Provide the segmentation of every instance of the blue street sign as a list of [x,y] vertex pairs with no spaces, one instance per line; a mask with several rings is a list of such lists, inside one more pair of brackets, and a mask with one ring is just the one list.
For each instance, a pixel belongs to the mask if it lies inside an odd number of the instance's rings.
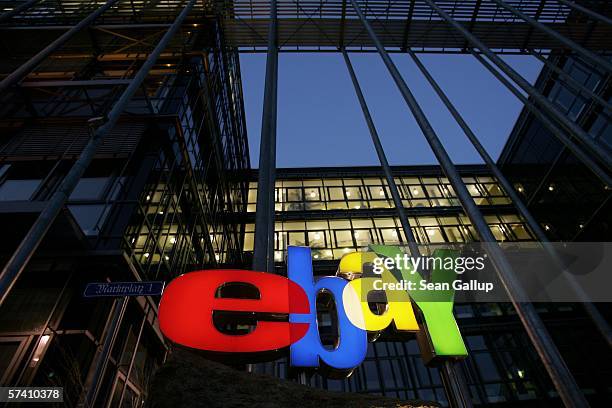
[[146,282],[110,282],[88,283],[84,291],[83,297],[99,297],[112,296],[116,297],[131,296],[150,296],[161,295],[164,289],[165,282],[161,281],[150,281]]

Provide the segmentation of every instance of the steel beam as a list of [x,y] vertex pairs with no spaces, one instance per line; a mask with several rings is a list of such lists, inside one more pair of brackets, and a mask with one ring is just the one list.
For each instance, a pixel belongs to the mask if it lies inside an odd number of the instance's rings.
[[[528,53],[536,58],[546,66],[550,70],[554,72],[565,81],[564,82],[572,87],[576,91],[591,98],[601,105],[606,110],[612,111],[612,105],[583,84],[580,83],[573,78],[570,74],[551,62],[551,61],[533,50],[527,49]],[[605,77],[602,77],[602,81],[605,81]]]
[[[423,0],[434,10],[450,25],[475,47],[477,48],[503,72],[526,92],[540,106],[575,137],[608,169],[612,169],[612,155],[598,144],[579,126],[568,118],[561,112],[543,95],[536,89],[524,78],[471,33],[466,30],[464,26],[453,19],[432,0]],[[568,144],[561,140],[570,150],[575,151],[574,143]],[[584,156],[578,152],[582,161]],[[597,171],[592,168],[593,172]],[[612,185],[606,184],[611,187]]]
[[57,216],[64,207],[70,195],[85,171],[93,159],[96,151],[105,137],[115,125],[126,107],[145,79],[161,53],[176,33],[196,2],[196,0],[190,0],[161,39],[135,76],[114,105],[102,124],[94,130],[91,138],[81,153],[79,158],[68,172],[58,188],[53,194],[44,208],[0,274],[0,306],[5,301],[10,291],[30,260]]
[[567,407],[589,407],[588,403],[574,379],[543,323],[532,304],[524,301],[528,297],[517,280],[509,262],[490,229],[447,152],[397,68],[383,47],[371,26],[364,16],[356,1],[350,0],[356,13],[364,26],[415,119],[454,190],[465,212],[479,236],[504,288],[508,294],[523,325],[552,380],[562,400]]
[[560,3],[578,11],[588,16],[593,19],[612,26],[612,19],[608,18],[608,17],[586,8],[577,3],[573,1],[563,0],[556,0]]
[[268,35],[268,47],[266,65],[266,71],[262,119],[259,159],[258,190],[256,208],[253,266],[253,270],[274,272],[274,245],[276,156],[277,105],[278,67],[277,24],[277,5],[276,0],[271,0],[270,7],[270,19]]
[[[408,242],[408,246],[412,257],[420,257],[421,255],[416,238],[413,233],[388,161],[365,99],[349,57],[343,48],[342,53],[363,114],[365,119],[379,160],[384,172],[399,219]],[[462,377],[456,371],[457,367],[452,362],[447,362],[441,367],[442,375],[445,380],[445,387],[449,400],[453,402],[453,407],[472,407],[469,390]]]
[[533,27],[543,32],[552,38],[570,49],[597,67],[598,66],[604,69],[604,72],[612,72],[612,63],[602,58],[571,40],[563,36],[558,32],[552,29],[524,13],[520,10],[501,0],[491,0],[499,6],[505,9],[514,15],[520,18]]
[[526,97],[504,76],[497,70],[478,53],[471,51],[473,56],[518,98],[530,112],[582,162],[588,168],[600,179],[605,186],[612,186],[612,179],[605,170],[600,167],[581,147],[576,145],[572,140],[535,105]]
[[54,87],[88,87],[107,86],[128,85],[132,81],[129,79],[110,79],[108,80],[62,80],[42,81],[38,81],[24,82],[20,85],[25,88]]
[[[561,271],[565,269],[556,251],[538,222],[533,216],[514,187],[501,171],[473,131],[421,61],[413,51],[409,49],[408,53],[453,117],[491,172],[499,182],[515,207],[522,216],[540,244],[551,258],[559,267]],[[612,329],[605,319],[589,300],[585,292],[570,274],[565,275],[572,284],[574,290],[582,301],[585,310],[610,347],[612,347]]]
[[42,0],[30,0],[20,5],[14,9],[6,12],[0,15],[0,23],[3,23],[15,16],[28,9],[35,5],[35,4],[40,2]]
[[87,408],[93,407],[105,372],[108,364],[110,354],[113,348],[129,301],[129,297],[123,297],[114,301],[114,306],[110,323],[105,333],[102,348],[95,361],[93,376],[85,395],[84,407]]
[[90,14],[51,43],[6,77],[0,83],[0,93],[4,92],[10,87],[16,84],[32,71],[51,54],[56,51],[74,36],[83,29],[87,27],[92,23],[119,0],[108,0],[105,4],[100,7]]
[[147,321],[151,306],[148,302],[143,309],[144,315],[140,325],[134,346],[131,356],[129,364],[125,376],[126,380],[124,382],[120,396],[117,406],[122,407],[123,405],[123,401],[125,397],[126,391],[128,385],[128,381],[131,376],[139,346],[141,341],[144,328]]
[[395,206],[398,213],[399,219],[407,239],[409,248],[412,255],[416,257],[420,256],[420,250],[417,244],[417,240],[412,230],[407,216],[396,184],[384,150],[360,86],[349,57],[343,48],[342,53],[363,114],[373,143],[379,160],[381,165]]

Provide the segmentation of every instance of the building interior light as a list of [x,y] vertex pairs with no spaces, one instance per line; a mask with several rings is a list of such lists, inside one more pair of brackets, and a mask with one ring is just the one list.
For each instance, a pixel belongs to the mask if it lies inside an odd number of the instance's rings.
[[43,353],[50,338],[50,335],[44,335],[42,336],[41,336],[40,340],[37,346],[32,359],[30,363],[30,367],[35,367],[40,360],[41,357]]
[[177,243],[176,242],[176,238],[175,237],[171,237],[170,239],[170,243],[173,244]]
[[310,197],[313,198],[317,197],[316,196],[316,195],[315,191],[311,191],[310,193]]
[[147,252],[146,252],[142,255],[146,258],[147,258],[151,255]]
[[419,192],[416,188],[412,190],[412,191],[414,195],[418,195],[419,193]]
[[544,227],[546,231],[550,230],[550,226],[549,225],[545,225]]
[[163,215],[164,213],[164,211],[159,211],[158,213],[159,215]]
[[314,235],[314,239],[318,240],[320,239],[320,235],[319,233],[315,233]]
[[170,256],[165,255],[164,258],[167,262],[170,258],[168,257]]
[[220,259],[220,255],[219,254],[215,254],[215,258],[218,262]]
[[548,190],[552,192],[553,190],[554,192],[555,187],[554,189],[554,185],[550,184],[552,185],[549,185]]
[[146,197],[146,201],[150,201],[151,197],[152,196],[148,195]]
[[351,195],[351,192],[350,191],[346,191],[347,198],[348,197],[352,196]]
[[355,238],[358,238],[359,237],[359,233],[357,232],[355,232],[354,235]]
[[381,196],[384,196],[384,190],[381,188],[379,192],[380,197]]
[[427,233],[429,236],[433,236],[435,234],[435,230],[433,229],[427,229]]
[[318,259],[319,257],[318,253],[317,255],[316,253],[314,256],[314,259]]
[[519,377],[520,378],[524,378],[525,373],[524,371],[519,369],[518,371],[517,369],[517,374]]

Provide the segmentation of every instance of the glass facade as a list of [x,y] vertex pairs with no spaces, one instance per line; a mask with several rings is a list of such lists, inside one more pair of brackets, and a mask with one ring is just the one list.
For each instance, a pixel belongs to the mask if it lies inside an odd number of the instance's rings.
[[[266,51],[268,2],[196,2],[192,12],[168,44],[126,106],[118,123],[105,136],[92,160],[0,309],[0,385],[64,387],[64,407],[141,407],[149,400],[151,376],[163,365],[173,346],[159,331],[157,312],[159,296],[120,298],[84,298],[83,289],[90,282],[168,281],[182,273],[205,268],[251,268],[257,193],[256,172],[251,172],[238,53]],[[0,93],[0,219],[6,233],[0,235],[0,260],[7,262],[100,125],[186,2],[166,1],[118,3]],[[309,245],[313,250],[314,273],[318,276],[333,274],[342,255],[375,244],[407,244],[381,169],[365,168],[278,169],[275,193],[275,272],[284,273],[288,245]],[[549,235],[560,240],[610,240],[610,193],[526,111],[522,113],[499,162]],[[454,311],[469,350],[468,358],[457,366],[467,382],[473,402],[480,406],[560,406],[559,398],[512,306],[501,303],[456,305]],[[366,360],[347,378],[339,379],[288,367],[286,359],[255,366],[255,370],[328,390],[440,401],[443,406],[448,404],[439,368],[424,365],[414,334],[400,335],[389,330],[369,346]],[[394,167],[395,181],[415,235],[425,251],[430,244],[476,241],[476,233],[460,206],[452,187],[437,166]],[[612,363],[609,349],[579,305],[536,305],[578,384],[594,406],[609,406],[612,399]],[[353,13],[336,1],[316,5],[282,4],[280,10],[279,49],[294,51],[374,51]],[[2,21],[3,42],[0,75],[3,81],[67,27],[74,26],[93,10],[88,2],[63,2],[60,8],[38,1],[18,15]],[[422,52],[468,53],[467,42],[440,21],[424,2],[369,5],[367,15],[380,21],[386,48],[404,52],[416,40]],[[439,2],[442,8],[496,45],[495,53],[523,53],[523,48],[551,46],[504,11],[475,2]],[[500,186],[484,166],[458,166],[463,180],[498,241],[528,241],[534,238]],[[603,149],[612,149],[612,131],[609,108],[576,92],[575,86],[545,68],[536,85],[562,112],[581,126]],[[564,28],[567,35],[596,49],[606,49],[609,36],[600,24],[590,26],[588,36],[575,29],[571,8],[528,2],[538,19]],[[573,55],[552,53],[549,60],[606,102],[612,102],[609,77]],[[322,307],[318,323],[331,329],[334,316]],[[606,317],[612,316],[609,305],[598,305]],[[2,12],[24,3],[10,0]],[[318,25],[315,7],[324,24]]]
[[[306,245],[312,247],[314,274],[323,276],[335,273],[340,258],[347,253],[363,250],[370,244],[405,245],[406,240],[392,204],[385,180],[376,168],[355,168],[341,173],[334,169],[277,169],[276,189],[275,257],[277,272],[285,273],[286,249],[288,245]],[[457,304],[454,311],[469,352],[467,359],[458,366],[468,384],[472,400],[476,406],[506,406],[559,405],[558,397],[511,303],[478,303],[474,304]],[[375,342],[369,343],[367,358],[347,379],[334,379],[312,372],[299,373],[287,366],[287,359],[256,365],[256,371],[293,379],[311,386],[337,391],[376,394],[405,399],[435,400],[446,407],[448,403],[439,368],[425,366],[414,334],[400,334],[387,329]],[[446,179],[437,168],[395,167],[393,171],[415,236],[425,253],[429,244],[477,241],[477,235],[458,203]],[[585,393],[600,402],[612,397],[611,390],[606,384],[612,380],[612,370],[605,368],[589,373],[588,364],[573,354],[576,346],[592,357],[608,355],[605,343],[590,324],[581,308],[573,304],[539,304],[536,309],[546,323],[552,325],[555,340],[562,350]],[[533,236],[496,181],[483,166],[459,166],[462,177],[498,241],[533,241]],[[256,183],[251,182],[245,224],[244,250],[248,256],[253,251],[254,217],[256,198]],[[564,320],[592,335],[590,350],[584,351],[580,339],[565,335]],[[330,323],[323,311],[318,323],[323,332]]]
[[[64,406],[141,407],[147,399],[151,377],[165,360],[170,346],[159,330],[156,313],[159,297],[85,298],[82,291],[89,282],[169,281],[180,273],[228,262],[241,262],[243,239],[240,225],[226,216],[246,210],[248,183],[229,179],[231,173],[249,168],[249,161],[237,54],[223,50],[222,39],[212,20],[207,46],[196,54],[168,56],[156,64],[142,89],[132,99],[123,118],[107,136],[69,198],[66,206],[0,309],[0,384],[64,387]],[[93,87],[70,88],[70,83],[56,93],[32,92],[29,107],[19,96],[0,108],[0,219],[12,235],[4,237],[0,256],[5,263],[79,155],[91,135],[87,122],[94,115],[104,115],[120,95],[112,81],[131,74],[125,55],[107,55],[100,63],[101,69],[82,74],[81,79]]]
[[[275,261],[282,262],[285,258],[287,245],[311,246],[314,258],[320,260],[338,260],[348,252],[364,249],[370,244],[405,245],[407,241],[398,219],[395,214],[386,181],[370,169],[371,174],[358,177],[315,177],[306,170],[301,179],[285,178],[281,168],[275,190],[277,218],[275,230]],[[395,177],[405,207],[412,216],[408,218],[419,243],[423,245],[448,242],[469,242],[477,240],[475,232],[469,221],[459,208],[459,203],[447,179],[434,172],[423,171],[421,176]],[[462,177],[474,200],[489,212],[485,217],[498,241],[531,240],[532,236],[522,220],[508,207],[510,201],[497,182],[487,174],[474,175]],[[254,223],[248,221],[245,225],[244,250],[249,253],[253,252]],[[248,213],[255,212],[257,185],[251,181],[249,189]]]
[[[519,118],[499,159],[500,166],[517,187],[535,216],[545,227],[546,232],[552,240],[571,241],[606,241],[610,239],[612,222],[610,203],[612,192],[599,180],[570,152],[551,133],[545,126],[525,108]],[[572,77],[561,77],[545,66],[537,81],[538,88],[555,104],[557,108],[585,130],[602,150],[612,151],[612,126],[609,109],[598,101],[586,96],[576,88],[580,85],[598,95],[603,102],[611,102],[609,81],[596,69],[579,57],[553,54],[547,60]]]

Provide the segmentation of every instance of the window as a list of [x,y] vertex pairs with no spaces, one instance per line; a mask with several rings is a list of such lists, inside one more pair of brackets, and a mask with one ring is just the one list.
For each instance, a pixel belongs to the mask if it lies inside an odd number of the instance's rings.
[[71,213],[85,234],[86,235],[97,235],[100,231],[108,214],[109,206],[103,205],[70,205],[68,207]]
[[102,198],[106,187],[108,183],[109,179],[108,177],[94,177],[90,178],[81,178],[70,196],[70,200],[97,200]]
[[10,201],[29,200],[40,184],[41,180],[37,179],[24,179],[22,180],[6,180],[0,187],[0,201]]

